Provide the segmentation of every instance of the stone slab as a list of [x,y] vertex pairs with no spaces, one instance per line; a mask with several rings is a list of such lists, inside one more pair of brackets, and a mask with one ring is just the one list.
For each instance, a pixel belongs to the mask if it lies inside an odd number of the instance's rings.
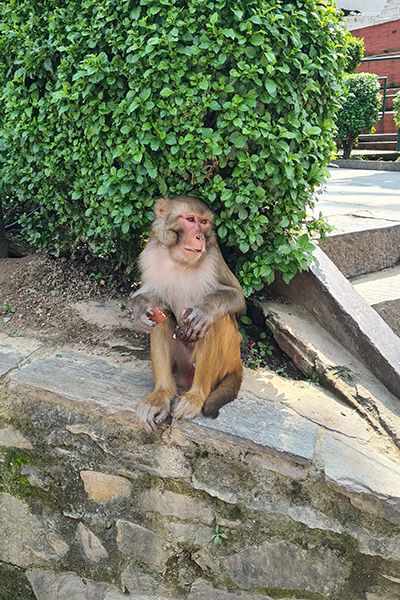
[[31,340],[20,337],[16,338],[12,338],[3,334],[0,334],[0,377],[5,375],[20,364],[34,352],[42,346],[41,342],[35,340]]
[[234,436],[243,440],[248,440],[260,446],[268,448],[276,454],[294,458],[299,462],[305,464],[310,464],[313,460],[318,431],[318,427],[291,411],[285,406],[257,398],[249,394],[240,392],[237,400],[221,409],[219,416],[215,421],[202,416],[196,418],[193,422],[203,427]]
[[385,322],[353,288],[351,284],[319,247],[315,249],[314,255],[316,260],[311,264],[308,272],[297,273],[288,286],[282,282],[275,282],[271,287],[273,292],[297,302],[307,309],[316,320],[339,342],[362,361],[393,395],[400,399],[400,339]]
[[[40,358],[13,373],[10,380],[10,390],[22,386],[36,393],[47,392],[67,399],[83,409],[98,411],[111,415],[119,414],[133,420],[135,408],[140,400],[153,390],[153,379],[149,362],[137,363],[130,369],[112,366],[107,361],[69,350],[58,353],[60,355]],[[236,400],[222,409],[218,419],[212,420],[201,416],[191,422],[190,427],[197,426],[252,443],[280,455],[295,459],[299,463],[310,464],[313,459],[318,427],[292,412],[287,407],[267,401],[268,393],[262,398],[256,398],[250,394],[240,393]]]
[[400,224],[391,222],[387,220],[383,220],[349,214],[350,215],[334,215],[335,233],[331,234],[321,248],[346,277],[354,277],[392,267],[400,260]]
[[326,433],[324,441],[324,468],[326,481],[341,493],[349,497],[352,503],[360,508],[377,514],[400,526],[400,465],[398,461],[391,460],[383,455],[373,451],[366,446],[338,435]]
[[149,363],[140,363],[140,367],[129,370],[116,367],[106,361],[70,350],[59,352],[55,355],[40,358],[13,373],[10,379],[10,389],[22,384],[34,390],[49,392],[73,401],[83,406],[96,405],[112,412],[124,410],[133,411],[140,400],[153,390],[153,379]]

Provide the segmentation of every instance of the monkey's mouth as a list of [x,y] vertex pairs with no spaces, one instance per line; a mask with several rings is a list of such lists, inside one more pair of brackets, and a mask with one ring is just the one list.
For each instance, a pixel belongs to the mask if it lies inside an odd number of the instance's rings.
[[189,248],[184,248],[184,251],[187,252],[196,253],[200,254],[202,251],[201,249]]

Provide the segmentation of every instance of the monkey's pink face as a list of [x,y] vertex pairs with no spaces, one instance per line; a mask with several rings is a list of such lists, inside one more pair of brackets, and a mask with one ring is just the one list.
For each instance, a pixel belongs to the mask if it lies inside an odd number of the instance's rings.
[[211,224],[210,219],[204,216],[193,213],[186,213],[179,216],[179,224],[182,229],[182,234],[179,243],[182,254],[189,262],[195,261],[202,255],[206,248],[206,234],[210,228]]

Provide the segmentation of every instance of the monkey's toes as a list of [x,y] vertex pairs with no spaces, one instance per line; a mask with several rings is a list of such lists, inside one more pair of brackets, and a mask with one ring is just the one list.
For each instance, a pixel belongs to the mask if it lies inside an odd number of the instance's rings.
[[203,402],[197,398],[195,399],[189,398],[186,396],[182,396],[177,399],[171,412],[173,419],[184,419],[188,420],[196,417],[200,414]]

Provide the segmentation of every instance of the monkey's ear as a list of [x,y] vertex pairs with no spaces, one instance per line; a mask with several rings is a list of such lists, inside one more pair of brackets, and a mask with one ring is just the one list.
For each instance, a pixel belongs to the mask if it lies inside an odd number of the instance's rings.
[[167,199],[163,198],[159,200],[158,201],[155,208],[155,215],[156,219],[161,219],[165,218],[167,210]]

